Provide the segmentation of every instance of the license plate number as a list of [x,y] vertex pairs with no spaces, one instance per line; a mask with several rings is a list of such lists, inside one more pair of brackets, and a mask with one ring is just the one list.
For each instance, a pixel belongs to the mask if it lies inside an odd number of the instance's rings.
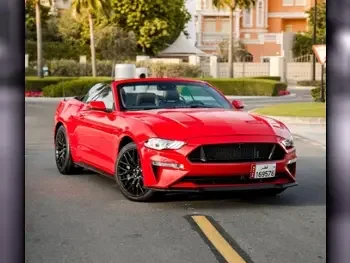
[[276,173],[276,164],[253,164],[251,170],[251,178],[256,179],[271,178],[275,177]]

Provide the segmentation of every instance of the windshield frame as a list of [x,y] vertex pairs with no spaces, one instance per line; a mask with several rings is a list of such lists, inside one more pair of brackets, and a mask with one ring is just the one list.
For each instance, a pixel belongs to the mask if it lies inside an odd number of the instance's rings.
[[[169,80],[166,79],[162,80],[153,80],[141,79],[144,81],[138,81],[118,83],[115,87],[118,95],[118,102],[121,111],[128,111],[132,112],[137,111],[160,110],[181,109],[191,109],[195,108],[208,109],[234,109],[232,104],[221,92],[214,87],[208,83],[204,82],[189,80],[173,80],[175,79]],[[211,97],[221,106],[213,106],[207,105],[199,106],[175,107],[164,107],[144,106],[141,108],[126,108],[122,99],[121,92],[122,88],[129,86],[142,86],[163,85],[161,84],[167,85],[172,84],[178,86],[186,85],[191,86],[201,87],[204,89],[208,89],[216,95]],[[223,105],[214,97],[217,96],[221,100],[227,105]]]

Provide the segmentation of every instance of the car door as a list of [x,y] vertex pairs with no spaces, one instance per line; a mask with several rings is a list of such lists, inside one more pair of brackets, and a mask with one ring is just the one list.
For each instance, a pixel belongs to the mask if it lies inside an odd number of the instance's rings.
[[95,96],[86,100],[86,104],[92,101],[103,101],[109,111],[107,112],[89,109],[87,110],[83,110],[78,114],[77,137],[79,137],[78,141],[78,145],[80,156],[83,162],[98,169],[108,173],[114,173],[114,163],[117,151],[116,147],[119,130],[116,126],[116,120],[118,116],[117,112],[115,110],[115,103],[113,93],[111,88],[109,85],[105,85]]

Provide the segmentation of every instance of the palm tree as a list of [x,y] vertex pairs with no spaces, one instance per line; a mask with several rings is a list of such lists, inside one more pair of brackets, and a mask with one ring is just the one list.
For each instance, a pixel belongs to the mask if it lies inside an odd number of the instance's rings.
[[99,12],[101,12],[105,14],[110,10],[109,6],[110,0],[73,0],[72,5],[73,10],[75,13],[80,14],[82,10],[86,10],[88,13],[89,24],[90,32],[90,39],[91,55],[92,73],[93,77],[96,77],[96,54],[95,50],[94,29],[94,25],[93,14],[95,14]]
[[[37,73],[38,77],[42,78],[43,77],[42,64],[43,60],[42,47],[42,32],[41,13],[41,5],[40,0],[32,0],[31,3],[33,3],[34,1],[35,7],[36,25],[37,45]],[[52,0],[47,0],[47,4],[51,5],[50,6],[54,5],[54,1]],[[27,4],[27,0],[25,0],[25,4]],[[65,2],[69,0],[63,0]]]
[[40,5],[40,0],[36,0],[35,2],[36,20],[36,24],[37,42],[37,73],[38,77],[43,77],[42,64],[42,59],[43,61],[42,54],[42,31],[41,24]]
[[233,33],[234,29],[233,22],[233,13],[236,9],[237,8],[244,9],[249,8],[255,5],[256,1],[257,0],[213,0],[213,5],[219,9],[223,9],[228,8],[229,10],[229,25],[230,30],[229,33],[228,50],[228,54],[229,74],[229,78],[233,78],[233,60],[234,48]]

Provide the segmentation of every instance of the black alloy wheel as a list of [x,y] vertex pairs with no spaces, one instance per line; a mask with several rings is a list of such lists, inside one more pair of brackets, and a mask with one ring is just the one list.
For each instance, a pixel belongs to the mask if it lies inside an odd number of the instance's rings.
[[115,177],[118,184],[123,195],[129,199],[133,201],[150,201],[154,196],[154,191],[149,190],[144,188],[143,179],[143,174],[137,147],[135,143],[131,142],[122,148],[118,156],[116,164],[116,173]]
[[58,128],[58,129],[56,133],[55,140],[55,157],[56,165],[60,173],[66,175],[71,174],[78,171],[78,169],[73,163],[71,155],[69,142],[66,131],[63,125]]

